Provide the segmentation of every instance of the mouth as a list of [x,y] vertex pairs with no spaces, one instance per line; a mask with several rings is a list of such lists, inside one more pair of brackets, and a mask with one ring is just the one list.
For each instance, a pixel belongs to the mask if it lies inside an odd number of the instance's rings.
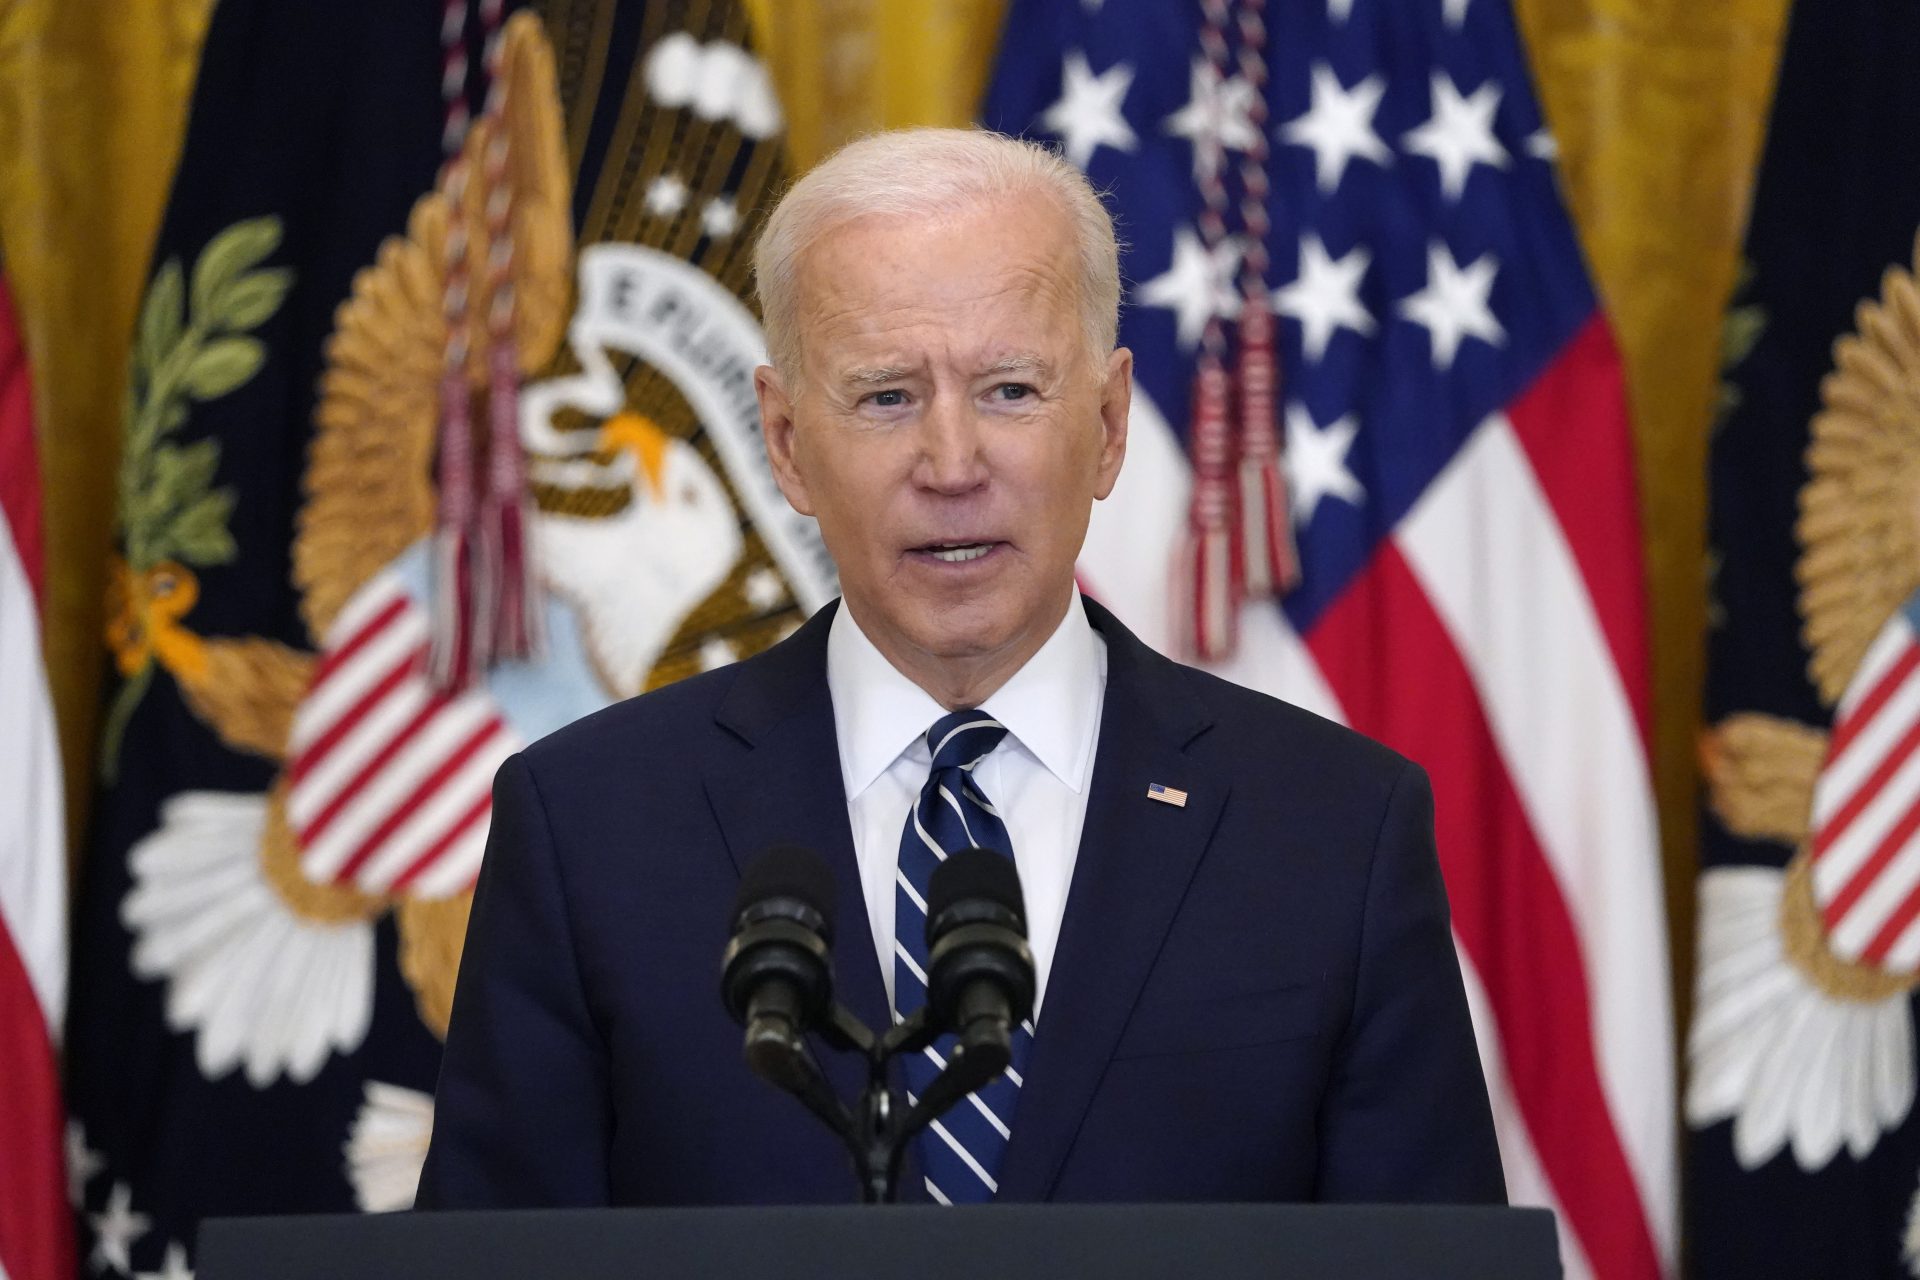
[[973,564],[993,556],[995,552],[1008,545],[999,541],[944,541],[927,544],[911,549],[909,553],[916,560],[931,561],[949,565]]

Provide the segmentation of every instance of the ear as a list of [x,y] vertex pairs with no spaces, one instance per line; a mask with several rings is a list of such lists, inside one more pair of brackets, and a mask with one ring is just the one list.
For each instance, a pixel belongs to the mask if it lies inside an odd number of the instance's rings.
[[1109,358],[1106,374],[1101,390],[1100,414],[1102,430],[1102,446],[1099,458],[1095,496],[1099,501],[1108,497],[1114,487],[1124,461],[1131,399],[1133,356],[1128,348],[1117,348]]
[[755,369],[754,385],[759,404],[764,438],[770,465],[777,483],[790,505],[801,514],[811,516],[815,514],[806,485],[794,457],[794,440],[795,424],[792,400],[777,370],[768,364]]

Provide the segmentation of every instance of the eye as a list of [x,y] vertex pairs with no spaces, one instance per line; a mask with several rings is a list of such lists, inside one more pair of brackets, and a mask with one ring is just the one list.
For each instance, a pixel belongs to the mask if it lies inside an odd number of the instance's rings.
[[1016,401],[1028,398],[1035,392],[1031,385],[1019,383],[1002,383],[995,388],[995,392],[1002,401]]
[[902,407],[906,402],[904,390],[895,388],[873,393],[866,398],[868,402],[878,407]]

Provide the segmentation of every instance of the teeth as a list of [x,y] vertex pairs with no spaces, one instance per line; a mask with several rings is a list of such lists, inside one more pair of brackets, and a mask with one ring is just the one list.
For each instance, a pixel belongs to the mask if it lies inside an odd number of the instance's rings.
[[990,544],[967,544],[969,545],[939,548],[930,548],[931,554],[945,562],[954,563],[961,563],[980,558],[992,549]]

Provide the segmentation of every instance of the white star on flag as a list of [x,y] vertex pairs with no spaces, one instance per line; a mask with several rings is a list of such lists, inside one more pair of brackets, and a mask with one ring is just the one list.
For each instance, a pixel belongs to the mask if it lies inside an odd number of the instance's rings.
[[1322,61],[1312,67],[1310,108],[1305,114],[1286,124],[1282,131],[1283,141],[1312,148],[1316,156],[1316,181],[1323,193],[1337,190],[1349,161],[1358,155],[1384,167],[1392,162],[1392,153],[1373,128],[1372,121],[1387,87],[1379,74],[1367,77],[1350,90],[1344,88],[1330,66]]
[[1242,300],[1233,283],[1243,250],[1238,238],[1228,237],[1211,255],[1191,227],[1175,227],[1171,263],[1166,271],[1135,288],[1135,299],[1141,304],[1175,311],[1178,342],[1187,349],[1196,345],[1209,319],[1216,315],[1229,320],[1237,315]]
[[1295,524],[1303,528],[1310,522],[1322,498],[1333,497],[1357,506],[1364,498],[1364,490],[1348,467],[1347,458],[1359,427],[1353,415],[1343,416],[1324,428],[1317,427],[1305,406],[1294,402],[1286,410],[1286,447],[1284,462],[1289,484],[1290,504]]
[[151,1219],[146,1215],[133,1212],[131,1208],[131,1191],[127,1183],[114,1182],[104,1213],[88,1215],[96,1237],[89,1263],[94,1271],[111,1270],[124,1273],[131,1272],[130,1251],[132,1244],[151,1229]]
[[1443,19],[1450,28],[1458,29],[1463,23],[1466,12],[1471,0],[1443,0]]
[[1039,119],[1040,126],[1063,138],[1066,157],[1085,172],[1096,149],[1103,144],[1130,154],[1138,145],[1137,136],[1122,114],[1122,105],[1135,75],[1131,66],[1121,63],[1094,77],[1083,52],[1075,49],[1064,55],[1061,96]]
[[1462,97],[1447,75],[1437,71],[1432,74],[1432,115],[1428,121],[1404,135],[1403,142],[1408,151],[1434,159],[1439,169],[1443,192],[1449,200],[1459,200],[1474,163],[1485,163],[1502,169],[1508,167],[1509,155],[1493,135],[1493,118],[1503,91],[1492,79],[1483,83],[1470,97]]
[[161,1270],[156,1272],[141,1272],[135,1274],[134,1280],[194,1280],[194,1272],[188,1267],[185,1249],[178,1242],[168,1242]]
[[1350,16],[1353,0],[1328,0],[1328,13],[1331,20],[1337,23],[1345,23]]
[[[1250,116],[1256,99],[1253,84],[1240,75],[1223,81],[1215,67],[1204,57],[1196,57],[1191,62],[1189,99],[1186,105],[1165,120],[1163,127],[1168,134],[1187,138],[1192,144],[1195,181],[1210,177],[1207,162],[1226,150],[1248,151],[1260,140]],[[1202,142],[1218,145],[1217,152]]]
[[100,1154],[88,1147],[82,1122],[75,1118],[68,1121],[65,1133],[65,1159],[68,1181],[70,1203],[77,1209],[84,1205],[86,1184],[105,1169],[106,1161]]
[[1304,355],[1311,361],[1318,361],[1324,354],[1335,328],[1345,327],[1364,337],[1374,333],[1375,320],[1358,298],[1358,287],[1370,264],[1370,253],[1359,244],[1338,260],[1331,258],[1318,236],[1310,232],[1300,238],[1299,273],[1293,282],[1274,291],[1273,304],[1277,313],[1294,318],[1301,324]]
[[690,194],[684,181],[674,174],[668,173],[654,178],[647,187],[644,198],[645,208],[657,217],[673,217],[683,210]]
[[1537,159],[1550,162],[1557,159],[1559,153],[1557,138],[1544,126],[1538,129],[1525,140],[1524,146],[1529,155]]
[[1489,308],[1489,296],[1499,266],[1492,252],[1484,255],[1470,266],[1461,269],[1446,246],[1436,241],[1428,246],[1428,282],[1424,289],[1402,300],[1397,309],[1403,317],[1429,330],[1434,368],[1441,370],[1449,369],[1464,337],[1476,337],[1494,346],[1504,345],[1506,333]]

